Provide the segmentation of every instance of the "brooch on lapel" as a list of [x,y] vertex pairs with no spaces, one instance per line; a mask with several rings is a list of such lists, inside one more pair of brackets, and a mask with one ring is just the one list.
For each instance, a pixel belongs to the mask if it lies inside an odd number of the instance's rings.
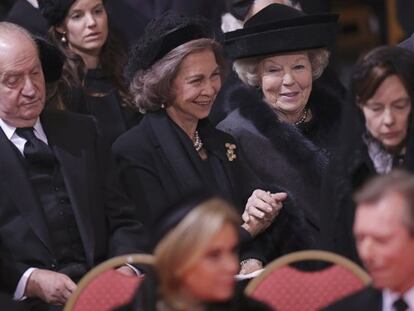
[[227,157],[230,162],[235,160],[237,158],[235,150],[237,145],[229,143],[225,143],[225,146],[227,150],[226,153]]

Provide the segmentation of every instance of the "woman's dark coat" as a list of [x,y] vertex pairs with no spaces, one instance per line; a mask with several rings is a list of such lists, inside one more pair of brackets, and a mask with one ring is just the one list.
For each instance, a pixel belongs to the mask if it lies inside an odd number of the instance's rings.
[[[318,87],[315,82],[308,104],[312,111],[313,121],[303,133],[295,126],[279,121],[276,115],[266,103],[261,99],[261,94],[255,89],[237,84],[229,97],[229,101],[240,101],[239,108],[232,112],[226,119],[219,123],[218,127],[234,136],[243,150],[249,166],[267,186],[276,184],[285,189],[296,206],[305,214],[306,226],[316,240],[320,228],[319,217],[319,194],[322,176],[328,161],[328,156],[334,148],[341,111],[341,100],[333,93]],[[316,243],[311,247],[317,247]]]
[[[140,209],[139,213],[143,223],[149,225],[159,218],[170,205],[185,196],[203,188],[212,192],[216,192],[210,183],[208,177],[204,173],[203,162],[194,148],[190,139],[176,134],[177,131],[184,134],[167,115],[163,110],[155,113],[149,113],[144,116],[140,124],[119,137],[112,147],[120,168],[121,177],[129,195]],[[242,156],[236,148],[235,153],[237,157],[233,160],[229,159],[227,143],[236,145],[234,139],[229,135],[210,126],[207,120],[200,120],[198,131],[206,149],[218,158],[224,172],[222,184],[227,180],[229,187],[226,198],[238,208],[240,213],[243,212],[245,203],[253,190],[253,185],[259,183],[247,168],[243,166]]]
[[[161,216],[165,214],[166,209],[181,198],[201,188],[214,193],[218,193],[235,205],[241,215],[247,201],[253,190],[257,188],[274,192],[278,192],[282,189],[274,185],[264,187],[262,183],[245,164],[242,151],[230,135],[212,127],[207,120],[200,120],[198,129],[206,150],[219,161],[222,173],[217,189],[210,183],[201,159],[186,134],[174,124],[164,111],[146,114],[138,125],[119,137],[112,147],[118,163],[122,181],[129,195],[137,206],[140,220],[149,227]],[[290,200],[285,200],[283,209],[269,229],[250,242],[243,244],[242,259],[253,258],[266,262],[275,257],[268,255],[268,252],[282,254],[294,250],[302,248],[302,217],[297,209],[291,204]],[[230,160],[226,144],[232,144],[236,146],[235,152],[236,156],[235,160]],[[243,243],[248,240],[247,233],[241,229]],[[272,232],[273,240],[269,239],[267,232]]]

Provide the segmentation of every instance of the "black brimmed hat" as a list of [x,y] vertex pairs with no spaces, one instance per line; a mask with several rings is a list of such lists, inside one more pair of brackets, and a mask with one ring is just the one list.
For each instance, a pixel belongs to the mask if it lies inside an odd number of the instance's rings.
[[65,57],[62,52],[45,38],[38,36],[33,36],[36,43],[38,45],[39,55],[45,79],[47,83],[55,82],[59,80],[61,76],[65,59]]
[[132,48],[130,52],[129,61],[126,70],[127,79],[130,81],[138,70],[150,68],[153,64],[175,48],[187,42],[198,39],[205,38],[212,38],[213,34],[212,29],[207,20],[201,17],[190,17],[170,11],[167,12],[149,22],[145,29],[144,33]]
[[75,1],[76,0],[38,0],[39,8],[42,14],[49,24],[49,26],[55,26],[61,24],[64,20],[70,8]]
[[244,28],[231,32],[225,33],[225,45],[227,53],[231,58],[235,59],[282,53],[326,47],[329,47],[334,41],[337,30],[337,26],[338,14],[308,14],[282,4],[271,4],[253,16],[244,24]]

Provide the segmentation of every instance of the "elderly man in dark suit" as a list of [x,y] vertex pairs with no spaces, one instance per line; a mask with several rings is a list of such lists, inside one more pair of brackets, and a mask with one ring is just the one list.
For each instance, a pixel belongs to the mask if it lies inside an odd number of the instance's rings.
[[[102,145],[93,120],[88,117],[62,112],[44,110],[45,100],[45,82],[36,44],[25,30],[11,23],[1,22],[0,27],[0,226],[0,254],[4,255],[11,269],[7,275],[0,275],[0,286],[14,295],[15,299],[25,299],[25,303],[38,306],[46,303],[58,305],[64,304],[76,287],[75,283],[92,267],[109,257],[127,253],[137,252],[144,247],[145,241],[141,225],[136,219],[134,208],[125,197],[118,185],[109,148]],[[134,273],[128,266],[118,268],[121,273]]]
[[357,205],[354,226],[354,231],[358,252],[365,266],[372,278],[373,285],[325,309],[332,311],[407,311],[414,310],[414,175],[401,171],[395,171],[387,175],[383,175],[376,178],[363,187],[355,197]]

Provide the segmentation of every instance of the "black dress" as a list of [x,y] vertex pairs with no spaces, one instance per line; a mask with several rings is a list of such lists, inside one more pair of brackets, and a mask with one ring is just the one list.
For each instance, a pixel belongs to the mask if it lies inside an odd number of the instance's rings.
[[141,114],[123,103],[119,96],[117,90],[114,86],[107,78],[101,69],[92,69],[87,72],[82,90],[74,90],[66,100],[68,110],[75,112],[94,116],[98,123],[98,128],[102,136],[106,139],[107,143],[111,145],[120,135],[139,122]]

